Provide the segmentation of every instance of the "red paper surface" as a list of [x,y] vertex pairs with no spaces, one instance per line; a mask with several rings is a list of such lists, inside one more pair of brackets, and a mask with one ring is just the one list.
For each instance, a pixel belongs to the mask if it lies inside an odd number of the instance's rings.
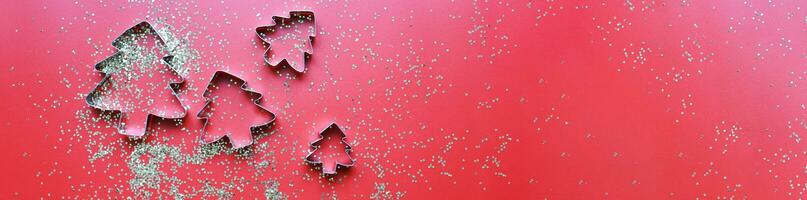
[[[259,198],[279,196],[297,199],[338,198],[424,199],[798,199],[807,196],[807,147],[800,138],[807,133],[804,80],[807,75],[807,15],[804,1],[316,1],[308,2],[260,1],[35,1],[6,2],[0,9],[0,95],[0,159],[0,199],[175,198]],[[179,95],[188,112],[180,122],[155,118],[145,139],[133,140],[119,133],[112,122],[96,119],[105,114],[87,105],[84,98],[104,76],[92,67],[116,51],[111,44],[117,36],[143,20],[176,35],[187,50],[195,52]],[[215,71],[226,71],[244,80],[251,89],[263,95],[260,105],[278,116],[274,124],[254,136],[256,142],[242,151],[212,150],[201,142],[205,121],[195,116],[205,105],[203,94]],[[269,66],[264,60],[265,45],[254,30],[296,9],[315,12],[316,36],[303,74],[290,68]],[[343,128],[356,164],[330,177],[304,161],[318,135],[333,121]]]

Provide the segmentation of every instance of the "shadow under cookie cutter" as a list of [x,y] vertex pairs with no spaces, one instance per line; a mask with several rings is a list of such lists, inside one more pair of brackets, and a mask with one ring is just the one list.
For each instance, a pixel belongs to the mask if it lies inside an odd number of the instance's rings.
[[[309,154],[305,158],[305,162],[314,165],[320,165],[322,168],[322,173],[328,175],[332,175],[337,174],[336,170],[341,166],[345,168],[351,167],[355,164],[355,160],[349,155],[352,151],[352,147],[345,141],[346,135],[339,127],[335,122],[331,122],[329,126],[328,126],[319,133],[319,138],[310,143],[310,146],[314,148],[313,151],[309,151]],[[340,162],[336,158],[335,163],[332,169],[326,169],[326,168],[321,160],[316,160],[312,159],[314,153],[318,150],[320,146],[319,142],[323,141],[325,139],[324,134],[330,129],[334,129],[338,132],[341,137],[340,142],[345,145],[345,154],[351,162],[347,163]]]
[[[208,144],[218,141],[224,137],[227,136],[234,150],[254,144],[255,139],[252,136],[253,128],[265,127],[273,123],[276,119],[276,115],[262,106],[259,103],[263,96],[263,95],[248,88],[245,80],[224,71],[216,71],[210,81],[203,95],[206,100],[206,102],[202,109],[197,114],[197,118],[205,120],[202,133],[200,137],[201,143]],[[215,89],[220,86],[214,84],[220,79],[226,79],[236,84],[240,84],[238,88],[242,91],[246,92],[252,98],[251,102],[259,109],[266,112],[271,117],[263,123],[249,126],[248,142],[244,142],[233,138],[233,133],[227,133],[222,135],[218,135],[210,138],[205,137],[207,134],[208,129],[210,125],[210,118],[213,114],[209,110],[212,106],[214,98],[212,95],[211,86]]]
[[[178,90],[185,81],[172,64],[173,55],[169,55],[171,51],[160,33],[148,21],[143,21],[128,29],[118,36],[111,44],[117,50],[114,54],[97,63],[94,67],[95,70],[105,75],[102,79],[85,98],[86,103],[92,107],[104,111],[119,112],[120,116],[116,125],[119,133],[125,135],[132,137],[139,137],[144,136],[151,121],[151,116],[159,117],[165,119],[173,119],[175,120],[184,118],[187,111],[179,97]],[[159,43],[164,46],[167,55],[161,57],[160,61],[179,77],[180,82],[169,82],[166,88],[171,90],[172,95],[182,108],[182,112],[175,115],[170,115],[166,113],[160,113],[146,112],[145,121],[141,128],[133,123],[126,123],[131,116],[119,108],[115,109],[109,109],[102,106],[99,99],[103,95],[100,90],[110,81],[112,74],[117,72],[122,68],[114,69],[116,65],[115,61],[120,61],[123,51],[121,47],[126,39],[142,33],[143,34],[153,34]]]
[[[285,63],[296,71],[301,73],[305,71],[307,61],[313,53],[313,43],[316,33],[316,25],[313,11],[290,11],[288,16],[273,16],[270,24],[265,26],[260,26],[255,29],[258,36],[263,42],[268,44],[269,46],[263,54],[264,60],[266,63],[274,67],[279,66],[284,63]],[[303,50],[303,56],[302,63],[298,64],[303,66],[292,65],[286,58],[273,62],[270,60],[269,54],[272,49],[272,44],[267,38],[267,33],[273,33],[277,30],[274,28],[279,25],[281,26],[293,21],[295,19],[303,19],[311,21],[313,31],[308,35],[307,50]]]

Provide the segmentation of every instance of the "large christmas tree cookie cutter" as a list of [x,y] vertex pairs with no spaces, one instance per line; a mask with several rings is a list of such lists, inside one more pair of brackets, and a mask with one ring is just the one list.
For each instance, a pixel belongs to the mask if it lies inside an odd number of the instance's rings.
[[[116,124],[119,133],[125,135],[133,137],[139,137],[144,136],[151,122],[152,116],[159,117],[165,119],[173,119],[175,120],[184,118],[187,110],[181,101],[177,91],[185,81],[183,78],[172,64],[173,55],[169,55],[171,51],[160,33],[148,21],[143,21],[128,29],[118,36],[111,44],[117,50],[114,54],[97,63],[93,69],[105,75],[102,79],[85,98],[86,103],[92,107],[104,111],[118,112],[120,115]],[[109,109],[100,103],[99,99],[103,94],[99,91],[110,81],[111,75],[121,69],[114,69],[116,64],[121,64],[116,62],[124,54],[122,46],[136,34],[153,34],[157,41],[166,48],[167,55],[162,56],[159,61],[168,66],[179,78],[179,82],[170,82],[167,87],[170,89],[173,96],[182,108],[182,112],[174,115],[170,115],[165,113],[157,113],[147,112],[145,117],[146,119],[142,126],[137,129],[143,128],[134,132],[130,132],[124,119],[127,119],[127,113],[121,109]]]

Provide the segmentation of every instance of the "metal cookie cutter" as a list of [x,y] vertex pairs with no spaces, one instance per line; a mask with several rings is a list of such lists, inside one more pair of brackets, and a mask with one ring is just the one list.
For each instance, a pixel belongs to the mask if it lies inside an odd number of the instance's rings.
[[[247,86],[245,81],[232,74],[222,71],[217,71],[212,77],[204,94],[203,95],[207,100],[204,107],[197,113],[197,118],[205,120],[201,141],[206,144],[215,142],[227,136],[234,149],[237,149],[248,146],[254,143],[252,136],[253,129],[267,126],[274,122],[276,118],[274,113],[270,112],[259,104],[262,97],[260,93],[250,90]],[[230,118],[218,118],[227,120],[221,122],[226,129],[211,127],[211,124],[216,124],[220,122],[211,122],[210,118],[214,116],[216,105],[213,101],[221,99],[212,92],[222,87],[216,83],[234,84],[249,97],[254,104],[256,110],[248,110],[251,108],[221,110],[224,112],[259,112],[259,114],[269,116],[265,119],[255,118],[250,120],[262,120],[259,122],[252,122],[247,119],[238,119],[237,116],[227,116]],[[234,134],[234,131],[245,131],[247,134]],[[211,136],[210,132],[219,132]],[[228,125],[236,124],[237,126],[233,127]],[[248,126],[249,130],[246,129],[244,125]],[[238,130],[238,128],[244,128],[243,130]]]
[[[264,59],[266,63],[274,67],[279,65],[286,64],[298,72],[305,72],[305,62],[313,53],[313,43],[316,33],[315,19],[313,11],[290,11],[288,16],[273,16],[270,25],[257,27],[256,32],[260,39],[271,46],[264,52]],[[307,38],[296,38],[299,39],[306,39],[305,46],[295,46],[294,48],[302,51],[303,57],[299,62],[295,60],[290,62],[287,58],[277,59],[277,53],[273,53],[270,57],[270,52],[272,49],[273,40],[268,38],[267,36],[284,27],[288,27],[292,24],[297,23],[302,23],[305,21],[311,21],[312,24]]]
[[[309,144],[314,149],[306,156],[305,160],[307,163],[315,165],[321,165],[323,174],[331,175],[336,174],[336,171],[339,166],[345,167],[345,168],[353,166],[355,164],[355,160],[349,155],[352,150],[351,146],[345,141],[346,136],[342,130],[338,126],[334,121],[331,124],[319,133],[319,138]],[[334,164],[326,164],[314,153],[320,148],[321,142],[325,139],[324,134],[329,131],[336,131],[341,138],[340,142],[345,145],[345,154],[347,157],[348,161],[343,161],[338,159],[334,159]]]
[[[182,104],[177,91],[185,80],[179,73],[172,64],[173,55],[169,55],[171,51],[164,41],[163,37],[150,23],[143,21],[128,29],[116,38],[112,43],[116,50],[116,53],[106,58],[98,63],[94,66],[95,70],[105,75],[102,79],[86,97],[85,100],[88,105],[99,110],[116,112],[120,113],[119,120],[116,125],[120,134],[135,137],[144,136],[151,120],[151,115],[165,119],[182,119],[185,115],[186,109]],[[142,72],[144,68],[134,69],[133,65],[138,64],[131,60],[127,60],[127,55],[131,55],[132,51],[142,50],[139,46],[130,44],[133,42],[138,42],[139,37],[154,35],[156,42],[156,46],[162,45],[161,52],[164,51],[166,55],[159,56],[160,62],[170,68],[170,73],[168,76],[177,77],[178,81],[169,80],[165,89],[170,89],[172,98],[171,101],[178,103],[182,111],[174,110],[174,112],[162,110],[157,113],[153,107],[148,107],[144,116],[132,114],[134,103],[127,103],[116,98],[119,96],[112,95],[105,89],[134,93],[148,93],[154,91],[145,91],[141,89],[125,88],[125,84],[120,84],[116,81],[110,80],[113,75],[133,75],[125,73],[133,73]],[[153,77],[154,73],[132,77],[120,77],[127,81],[137,80],[143,77]],[[134,101],[143,100],[140,96],[134,96],[129,97]],[[146,62],[141,59],[151,59],[150,57],[142,56],[139,61]],[[104,101],[114,101],[112,103]]]

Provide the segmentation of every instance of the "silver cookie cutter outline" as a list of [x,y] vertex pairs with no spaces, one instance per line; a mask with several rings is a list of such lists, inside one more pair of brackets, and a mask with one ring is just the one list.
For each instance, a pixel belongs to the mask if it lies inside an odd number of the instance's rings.
[[175,120],[182,119],[185,117],[188,110],[182,102],[178,92],[177,91],[186,80],[179,71],[177,71],[171,62],[174,56],[170,55],[171,49],[165,49],[168,53],[167,55],[162,57],[161,59],[165,65],[166,65],[180,77],[181,81],[179,82],[170,82],[167,87],[171,90],[173,96],[176,98],[183,110],[182,115],[175,118],[159,116],[149,112],[146,118],[145,127],[142,135],[134,135],[128,134],[123,130],[126,126],[122,122],[126,114],[120,110],[112,109],[108,110],[99,107],[96,101],[95,103],[93,98],[97,98],[97,92],[104,84],[108,82],[111,77],[111,73],[105,73],[104,70],[107,66],[105,62],[113,57],[118,56],[122,53],[116,44],[119,44],[121,39],[124,35],[135,34],[130,32],[138,31],[135,28],[143,26],[147,27],[157,38],[162,44],[169,48],[163,37],[157,29],[147,21],[142,21],[127,29],[112,41],[112,46],[115,48],[116,52],[100,61],[95,64],[94,70],[105,75],[92,90],[85,96],[85,101],[89,106],[99,110],[105,111],[118,112],[119,114],[119,118],[116,126],[119,134],[131,137],[144,137],[148,131],[149,124],[152,123],[152,117],[158,117],[164,119],[170,119]]
[[[267,49],[264,51],[263,55],[265,63],[269,64],[270,66],[275,67],[280,66],[284,61],[290,67],[294,70],[299,73],[305,72],[307,63],[309,59],[313,54],[313,44],[316,34],[316,22],[314,12],[309,10],[297,10],[295,11],[289,11],[288,15],[279,16],[277,15],[273,16],[270,24],[264,26],[260,26],[256,28],[256,33],[259,38],[265,43],[269,45]],[[266,40],[266,34],[262,34],[262,29],[270,29],[279,25],[277,22],[281,22],[287,20],[291,20],[293,16],[297,16],[308,17],[313,24],[312,26],[314,31],[309,35],[308,46],[311,51],[303,51],[304,56],[302,65],[301,69],[291,65],[285,57],[283,59],[274,63],[270,63],[268,55],[272,48],[270,42]],[[269,31],[263,31],[264,33]]]
[[[217,70],[213,75],[207,85],[202,97],[205,98],[205,103],[203,107],[197,113],[197,118],[205,121],[202,128],[202,132],[199,139],[203,144],[209,144],[214,143],[219,141],[226,136],[229,141],[230,137],[229,135],[223,135],[218,137],[210,142],[205,142],[203,138],[207,128],[210,117],[203,115],[203,113],[210,103],[214,102],[209,98],[210,94],[210,87],[216,80],[222,76],[228,76],[236,80],[243,82],[238,88],[252,95],[256,95],[256,98],[252,101],[255,105],[271,114],[271,120],[268,120],[266,123],[253,126],[250,126],[250,143],[246,145],[238,147],[232,146],[232,149],[239,149],[250,146],[255,144],[255,139],[252,134],[252,129],[255,128],[265,127],[273,124],[277,120],[277,115],[273,112],[267,109],[260,104],[260,102],[263,98],[263,94],[262,94],[247,87],[247,81],[231,73],[221,70]],[[233,145],[231,139],[229,144]]]
[[319,137],[315,140],[309,143],[309,146],[314,149],[312,150],[309,149],[309,153],[304,159],[306,163],[322,167],[322,161],[314,161],[310,160],[311,156],[319,149],[320,145],[315,145],[324,139],[324,133],[329,129],[333,127],[337,129],[342,136],[341,141],[345,146],[345,150],[346,154],[351,161],[351,164],[344,164],[337,161],[336,164],[336,168],[333,173],[327,173],[321,170],[322,174],[333,175],[337,174],[340,165],[341,167],[347,168],[351,167],[355,165],[356,161],[350,154],[352,152],[352,148],[349,143],[345,139],[347,138],[347,134],[338,126],[336,122],[331,122],[327,127],[318,133]]

